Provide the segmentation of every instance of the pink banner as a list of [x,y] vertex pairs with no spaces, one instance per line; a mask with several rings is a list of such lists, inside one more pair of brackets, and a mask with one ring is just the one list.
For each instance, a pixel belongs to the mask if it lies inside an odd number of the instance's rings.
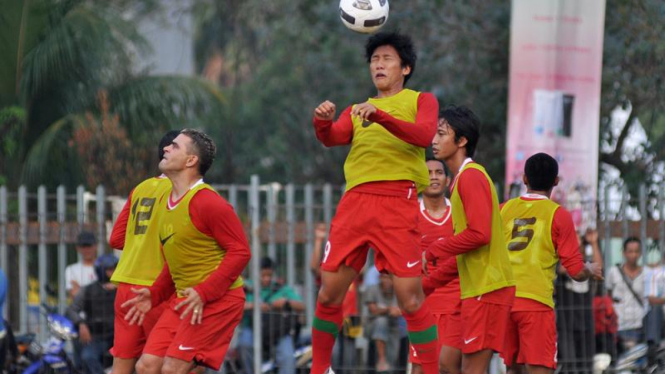
[[559,161],[561,184],[555,190],[553,198],[562,203],[571,211],[579,230],[595,225],[595,206],[597,199],[599,116],[605,0],[513,0],[510,51],[510,71],[506,183],[512,196],[525,190],[521,186],[524,163],[533,153],[545,152],[555,157]]

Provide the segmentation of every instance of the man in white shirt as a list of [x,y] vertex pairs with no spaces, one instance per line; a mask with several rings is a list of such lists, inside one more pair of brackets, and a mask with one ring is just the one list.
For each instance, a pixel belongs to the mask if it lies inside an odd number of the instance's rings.
[[624,264],[609,268],[606,280],[606,286],[613,300],[613,305],[618,317],[619,346],[620,352],[624,352],[643,340],[643,319],[646,312],[646,300],[644,296],[645,286],[645,280],[643,268],[638,263],[641,256],[641,240],[635,237],[629,237],[624,242],[623,248]]
[[81,261],[67,266],[65,273],[65,277],[66,289],[69,296],[73,298],[77,294],[81,288],[94,282],[97,278],[94,269],[94,263],[97,257],[97,241],[94,233],[87,231],[82,231],[77,238],[76,248],[81,257]]

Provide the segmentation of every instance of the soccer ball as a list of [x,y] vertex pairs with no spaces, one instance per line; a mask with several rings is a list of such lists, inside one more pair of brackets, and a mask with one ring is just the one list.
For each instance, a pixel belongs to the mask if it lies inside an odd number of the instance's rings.
[[339,5],[340,17],[346,27],[354,31],[362,33],[373,33],[382,27],[388,19],[389,11],[389,7],[388,0],[341,0]]

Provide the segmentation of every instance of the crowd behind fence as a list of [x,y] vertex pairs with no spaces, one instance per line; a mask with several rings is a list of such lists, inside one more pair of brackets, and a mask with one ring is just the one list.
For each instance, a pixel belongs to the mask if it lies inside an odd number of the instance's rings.
[[[103,186],[98,186],[92,193],[79,186],[74,192],[61,187],[52,192],[40,186],[35,193],[23,186],[14,191],[0,186],[0,264],[9,279],[9,291],[3,314],[17,333],[34,332],[44,341],[47,333],[45,317],[38,312],[40,303],[56,305],[63,314],[71,301],[67,297],[64,273],[66,266],[78,260],[74,246],[77,234],[84,230],[93,231],[99,239],[98,254],[110,252],[107,241],[113,221],[124,204],[124,198],[107,195]],[[301,294],[305,310],[296,317],[299,333],[293,336],[296,347],[307,346],[313,318],[317,286],[309,267],[315,238],[314,233],[316,225],[322,223],[329,227],[336,206],[344,192],[344,187],[329,184],[283,185],[276,183],[261,184],[258,176],[253,176],[249,185],[214,185],[217,191],[233,205],[245,227],[254,255],[245,275],[254,286],[250,289],[256,301],[260,299],[259,273],[261,257],[267,256],[275,260],[277,280]],[[642,263],[659,264],[664,251],[665,209],[663,190],[648,195],[646,187],[642,187],[638,196],[630,197],[625,189],[601,188],[598,201],[593,203],[597,208],[597,223],[606,269],[621,261],[621,242],[628,236],[641,237],[643,246]],[[584,300],[563,301],[565,285],[563,281],[557,284],[558,300],[558,326],[565,326],[573,319],[583,322],[580,329],[570,338],[579,349],[588,349],[590,357],[597,351],[610,349],[593,334],[593,298],[604,294],[603,284],[590,285]],[[265,354],[261,335],[263,320],[259,308],[254,308],[251,318],[254,327],[253,350],[264,354],[254,354],[253,370],[257,373],[274,352]],[[367,336],[360,336],[352,349],[360,353],[355,363],[345,362],[355,369],[368,368],[372,361],[367,357],[373,348]],[[358,301],[361,325],[366,329],[367,311],[363,299],[365,289],[361,284]],[[398,347],[398,354],[404,354],[408,348]],[[232,349],[229,358],[231,363],[237,352]],[[405,360],[397,360],[397,369],[405,364]],[[306,351],[298,358],[307,361]]]

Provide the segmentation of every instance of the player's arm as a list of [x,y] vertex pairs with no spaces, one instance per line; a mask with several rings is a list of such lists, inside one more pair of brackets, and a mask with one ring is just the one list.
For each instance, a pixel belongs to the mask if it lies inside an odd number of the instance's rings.
[[[375,122],[381,125],[392,134],[404,141],[413,145],[426,148],[430,146],[436,132],[438,120],[438,114],[439,106],[436,97],[430,93],[421,93],[418,98],[415,123],[398,119],[385,112],[380,109],[376,108],[374,112],[368,115],[368,120]],[[358,105],[372,105],[368,103]]]
[[455,257],[450,257],[435,268],[429,275],[430,276],[423,277],[422,286],[425,294],[428,295],[432,293],[436,289],[444,286],[459,276],[457,265],[457,261]]
[[151,302],[152,308],[167,300],[175,293],[176,289],[167,263],[165,262],[162,270],[157,278],[153,284],[149,289],[150,291]]
[[329,101],[325,101],[316,108],[314,114],[313,122],[317,138],[321,143],[327,147],[350,144],[353,136],[353,125],[350,114],[351,106],[342,112],[337,121],[333,122],[336,109],[335,104]]
[[493,202],[489,181],[482,172],[476,169],[468,169],[458,177],[457,189],[463,204],[467,220],[467,227],[458,234],[444,240],[435,241],[426,251],[426,260],[431,261],[437,258],[446,259],[450,257],[472,251],[489,243],[491,238],[492,210]]
[[579,243],[571,214],[565,209],[561,207],[556,210],[553,218],[552,229],[552,241],[558,253],[561,263],[570,277],[577,281],[583,281],[593,277],[597,279],[602,279],[602,265],[595,262],[589,263],[585,263],[583,258],[579,249]]
[[131,204],[133,191],[132,189],[126,202],[117,218],[112,230],[111,236],[109,242],[110,247],[115,249],[122,250],[124,246],[125,242],[125,237],[127,230],[127,225],[131,209]]
[[204,303],[211,302],[222,297],[231,285],[241,274],[249,262],[251,255],[248,242],[242,225],[232,206],[212,190],[200,190],[192,199],[190,203],[190,214],[193,224],[199,231],[214,238],[220,246],[227,252],[218,267],[205,281],[194,288]]

